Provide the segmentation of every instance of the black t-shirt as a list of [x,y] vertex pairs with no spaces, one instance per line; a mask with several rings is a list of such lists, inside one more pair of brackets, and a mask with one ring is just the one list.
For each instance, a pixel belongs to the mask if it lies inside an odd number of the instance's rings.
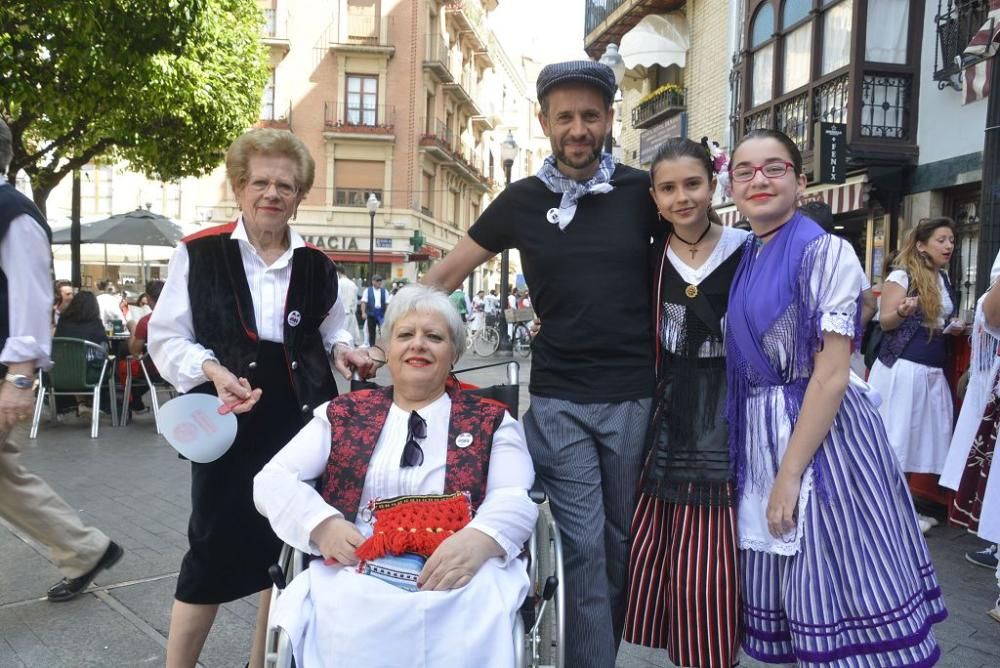
[[583,403],[615,402],[652,396],[654,385],[654,341],[652,331],[649,260],[650,237],[659,233],[655,206],[649,194],[649,176],[644,172],[619,164],[612,178],[613,192],[581,197],[573,220],[564,230],[546,220],[547,210],[560,205],[561,195],[551,192],[536,176],[520,180],[504,190],[469,230],[469,236],[482,247],[498,253],[510,247],[519,250],[534,309],[542,321],[541,332],[534,342],[530,388],[531,394]]

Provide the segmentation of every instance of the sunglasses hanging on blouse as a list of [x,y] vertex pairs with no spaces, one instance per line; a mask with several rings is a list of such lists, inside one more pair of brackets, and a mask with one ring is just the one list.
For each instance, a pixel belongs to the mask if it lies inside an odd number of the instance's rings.
[[421,445],[416,441],[425,439],[427,435],[427,422],[415,411],[411,411],[408,423],[407,439],[403,449],[400,464],[401,467],[410,467],[423,465],[424,456]]

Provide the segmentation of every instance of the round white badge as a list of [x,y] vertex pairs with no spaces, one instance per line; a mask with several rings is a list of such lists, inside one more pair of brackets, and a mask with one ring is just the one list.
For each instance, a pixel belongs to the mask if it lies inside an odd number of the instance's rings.
[[467,432],[459,434],[456,438],[456,446],[459,448],[465,448],[470,446],[473,442],[473,438],[472,434]]
[[559,210],[558,208],[551,208],[546,212],[546,217],[548,222],[554,224],[558,224],[560,219]]
[[288,325],[292,327],[296,327],[301,321],[301,316],[300,311],[294,310],[289,313],[287,317],[287,321]]

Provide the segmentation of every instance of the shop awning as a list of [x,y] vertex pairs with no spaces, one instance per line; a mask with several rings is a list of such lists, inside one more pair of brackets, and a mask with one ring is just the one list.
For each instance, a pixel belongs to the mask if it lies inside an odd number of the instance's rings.
[[[829,205],[834,215],[842,214],[864,209],[867,205],[868,195],[867,172],[847,177],[844,184],[819,184],[805,188],[800,202],[822,201]],[[739,220],[741,216],[733,203],[715,209],[725,226],[734,226]]]
[[[326,250],[326,255],[335,262],[367,263],[369,258],[368,251],[354,251]],[[405,253],[387,252],[374,252],[374,262],[381,263],[404,263],[409,261],[409,255]]]
[[683,68],[686,63],[686,53],[689,47],[689,40],[686,19],[682,12],[672,12],[664,15],[651,14],[646,16],[622,37],[619,52],[627,68],[626,76],[622,83],[623,87],[634,86],[646,77],[646,68],[656,65],[666,68],[673,64]]

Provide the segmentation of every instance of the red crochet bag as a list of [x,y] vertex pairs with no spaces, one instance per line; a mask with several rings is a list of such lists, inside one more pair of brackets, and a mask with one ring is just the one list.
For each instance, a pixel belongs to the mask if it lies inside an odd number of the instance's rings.
[[373,535],[357,548],[356,554],[361,560],[366,561],[389,555],[413,553],[429,557],[444,540],[463,528],[471,521],[472,511],[469,495],[463,491],[452,494],[405,496],[370,502],[367,509],[373,518]]

